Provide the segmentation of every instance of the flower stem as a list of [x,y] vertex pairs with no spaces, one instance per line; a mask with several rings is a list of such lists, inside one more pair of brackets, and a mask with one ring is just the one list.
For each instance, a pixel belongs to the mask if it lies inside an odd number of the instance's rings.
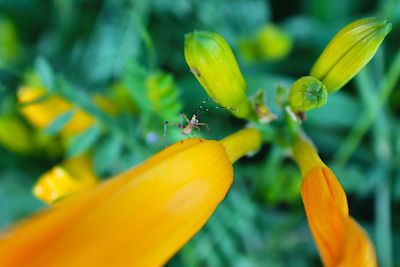
[[307,138],[304,133],[300,133],[298,139],[293,143],[292,148],[293,156],[299,167],[303,176],[314,168],[320,166],[325,166],[325,165],[320,158],[317,151],[312,142],[312,141]]
[[225,148],[230,161],[233,163],[243,156],[252,152],[258,149],[261,145],[261,137],[260,133],[257,129],[253,128],[247,128],[236,132],[226,137],[220,141]]
[[387,74],[380,85],[378,90],[379,94],[376,99],[375,105],[372,105],[371,108],[365,110],[360,119],[356,122],[354,127],[350,133],[339,148],[334,158],[335,165],[341,168],[345,166],[347,162],[359,145],[362,139],[367,132],[371,127],[374,121],[385,103],[388,99],[392,92],[400,76],[400,50],[399,50]]

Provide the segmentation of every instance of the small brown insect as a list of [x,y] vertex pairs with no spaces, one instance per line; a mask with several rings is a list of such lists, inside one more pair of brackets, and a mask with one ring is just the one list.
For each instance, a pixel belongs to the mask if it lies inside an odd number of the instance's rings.
[[167,130],[167,126],[169,125],[178,127],[181,131],[182,135],[188,136],[192,133],[193,129],[198,129],[200,133],[200,127],[198,126],[204,126],[206,127],[208,131],[210,131],[207,123],[205,123],[199,122],[197,114],[193,114],[190,120],[187,117],[183,112],[179,115],[185,120],[186,124],[167,122],[169,121],[164,122],[164,139],[165,147],[167,144],[166,138]]
[[[180,123],[164,122],[164,143],[166,147],[167,145],[167,126],[169,125],[177,127],[181,130],[181,134],[188,137],[192,134],[193,130],[193,129],[197,129],[200,134],[200,127],[198,126],[203,126],[207,128],[208,132],[210,132],[210,130],[207,123],[200,122],[199,120],[199,116],[213,109],[226,109],[235,111],[239,111],[238,110],[228,107],[219,107],[203,108],[204,105],[209,101],[213,100],[212,98],[208,98],[207,100],[202,101],[202,103],[197,110],[196,113],[193,114],[189,120],[187,116],[183,113],[180,114],[181,121]],[[185,121],[185,123],[182,123],[182,117]]]

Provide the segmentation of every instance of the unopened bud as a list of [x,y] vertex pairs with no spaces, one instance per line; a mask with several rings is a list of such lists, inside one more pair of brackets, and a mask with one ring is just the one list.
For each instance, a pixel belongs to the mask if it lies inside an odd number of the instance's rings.
[[192,72],[211,98],[217,101],[221,106],[228,107],[235,116],[242,118],[248,117],[251,112],[251,105],[249,100],[246,95],[246,84],[242,75],[235,57],[230,47],[223,37],[215,33],[206,31],[195,31],[185,35],[185,55],[186,61]]
[[385,19],[379,18],[364,18],[356,21],[348,25],[338,32],[325,49],[311,70],[311,75],[319,80],[325,85],[328,92],[331,93],[337,91],[342,87],[353,77],[369,62],[376,52],[382,42],[391,29],[391,23]]
[[328,94],[324,84],[315,78],[310,76],[306,76],[297,80],[293,85],[290,92],[289,97],[289,103],[291,107],[294,111],[307,111],[316,108],[322,107],[326,103]]

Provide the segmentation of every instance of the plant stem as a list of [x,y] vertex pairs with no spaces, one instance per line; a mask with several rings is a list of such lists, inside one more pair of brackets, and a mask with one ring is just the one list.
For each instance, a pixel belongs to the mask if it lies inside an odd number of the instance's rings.
[[[390,169],[392,156],[391,146],[389,142],[391,129],[390,128],[389,116],[384,109],[378,114],[378,118],[374,124],[373,132],[374,136],[374,152],[376,159],[376,163],[372,170],[374,176],[378,176],[375,192],[375,234],[377,255],[381,266],[386,267],[393,267],[391,228],[391,205],[390,180]],[[372,109],[375,104],[376,94],[374,91],[374,82],[370,71],[367,67],[357,78],[357,87],[363,100],[366,110]],[[382,55],[378,54],[377,60],[373,63],[383,63],[378,59],[382,59]],[[378,77],[383,77],[383,71],[381,67],[378,71]]]
[[344,168],[350,158],[357,148],[362,140],[364,136],[371,127],[374,121],[391,94],[396,84],[400,75],[400,50],[399,50],[387,74],[380,85],[378,90],[379,94],[376,99],[375,103],[368,108],[364,110],[364,112],[342,144],[339,148],[334,158],[335,165],[339,168]]

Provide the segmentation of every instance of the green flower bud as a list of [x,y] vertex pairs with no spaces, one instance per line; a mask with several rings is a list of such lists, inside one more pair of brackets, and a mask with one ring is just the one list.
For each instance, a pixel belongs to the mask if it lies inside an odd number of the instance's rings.
[[185,59],[192,72],[211,98],[217,101],[221,106],[229,108],[233,115],[242,118],[247,118],[251,113],[251,105],[249,100],[246,95],[246,84],[242,75],[235,57],[230,47],[223,37],[215,33],[206,31],[195,31],[185,35]]
[[385,19],[377,18],[367,18],[358,20],[348,25],[340,31],[336,35],[327,46],[311,70],[311,75],[324,83],[329,93],[335,92],[341,88],[365,66],[369,62],[376,52],[385,37],[391,31],[391,23]]
[[295,81],[291,89],[289,96],[289,103],[294,112],[301,111],[307,111],[312,109],[321,107],[326,104],[328,94],[324,84],[315,78],[310,76],[305,76]]

